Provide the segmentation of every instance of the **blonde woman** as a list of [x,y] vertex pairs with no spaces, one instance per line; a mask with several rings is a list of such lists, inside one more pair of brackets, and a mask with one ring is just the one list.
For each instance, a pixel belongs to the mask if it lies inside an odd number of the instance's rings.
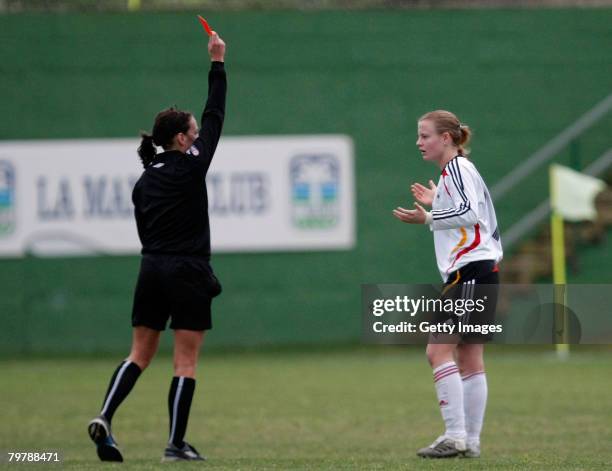
[[[437,264],[445,286],[442,297],[455,299],[487,299],[485,311],[460,315],[456,312],[440,321],[457,325],[462,324],[483,325],[493,323],[497,299],[498,275],[497,265],[503,255],[494,207],[487,187],[475,166],[468,158],[465,147],[471,136],[470,127],[461,123],[453,113],[441,109],[424,114],[418,121],[418,138],[416,144],[424,160],[435,164],[440,170],[438,185],[430,180],[429,187],[416,183],[411,186],[415,208],[410,210],[399,207],[393,211],[394,216],[406,223],[428,225],[433,234]],[[433,373],[438,402],[445,425],[445,432],[429,446],[418,450],[417,455],[426,458],[443,458],[459,456],[480,457],[480,439],[487,399],[487,383],[483,359],[484,343],[493,338],[490,333],[473,332],[443,336],[430,336],[426,351]],[[432,206],[428,212],[423,206]]]

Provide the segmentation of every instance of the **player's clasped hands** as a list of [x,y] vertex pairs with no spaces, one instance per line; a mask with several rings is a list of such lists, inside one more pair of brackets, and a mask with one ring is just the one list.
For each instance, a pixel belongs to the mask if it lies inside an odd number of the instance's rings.
[[403,222],[411,224],[423,224],[426,222],[427,212],[420,204],[432,206],[431,205],[435,196],[436,186],[432,180],[429,180],[429,189],[418,182],[411,185],[411,191],[416,201],[414,205],[416,209],[411,210],[399,207],[393,210],[393,215]]
[[213,31],[209,38],[208,46],[208,50],[210,57],[211,61],[224,62],[225,49],[226,47],[225,42],[221,39],[217,33]]

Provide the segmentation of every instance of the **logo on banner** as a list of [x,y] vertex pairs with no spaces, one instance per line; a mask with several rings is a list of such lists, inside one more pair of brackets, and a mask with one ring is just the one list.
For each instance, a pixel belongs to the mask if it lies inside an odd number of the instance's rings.
[[15,225],[15,172],[11,162],[4,160],[0,160],[0,237],[7,235],[13,232]]
[[301,228],[327,228],[335,226],[339,220],[339,191],[340,165],[336,156],[329,154],[304,154],[293,157],[290,162],[290,172],[293,209],[292,218],[294,225]]

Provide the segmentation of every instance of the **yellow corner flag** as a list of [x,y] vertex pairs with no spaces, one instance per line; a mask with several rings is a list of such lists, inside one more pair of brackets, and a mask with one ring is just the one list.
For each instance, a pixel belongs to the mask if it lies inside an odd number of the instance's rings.
[[564,230],[564,220],[574,221],[595,220],[597,216],[594,200],[598,193],[607,186],[604,182],[596,178],[581,173],[564,166],[553,164],[549,168],[551,213],[551,227],[553,274],[555,311],[554,330],[558,358],[565,359],[569,354],[569,338],[567,313],[565,307],[567,301],[565,288],[566,280]]
[[565,220],[570,221],[595,220],[597,216],[594,201],[597,194],[603,190],[606,186],[605,182],[598,179],[581,173],[564,166],[554,164],[550,166],[551,189],[551,209]]

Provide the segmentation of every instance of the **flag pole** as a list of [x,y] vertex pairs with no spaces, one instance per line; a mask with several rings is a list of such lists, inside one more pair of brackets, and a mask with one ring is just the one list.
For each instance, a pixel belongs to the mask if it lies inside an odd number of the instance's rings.
[[554,313],[554,334],[556,347],[557,357],[561,359],[566,359],[569,355],[567,311],[565,308],[567,299],[566,294],[566,275],[564,231],[564,221],[561,215],[557,211],[555,202],[557,201],[557,187],[551,166],[549,169],[549,177],[551,209],[551,233],[552,255],[555,312]]

